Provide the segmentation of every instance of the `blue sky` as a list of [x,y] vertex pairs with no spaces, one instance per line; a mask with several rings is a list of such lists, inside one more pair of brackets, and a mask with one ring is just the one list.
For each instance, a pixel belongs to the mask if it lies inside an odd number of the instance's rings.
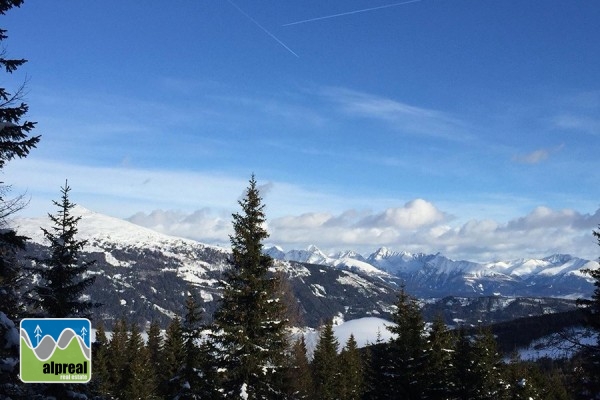
[[1,18],[10,38],[4,44],[9,55],[30,60],[5,84],[16,86],[26,77],[31,120],[37,121],[42,141],[26,160],[10,162],[2,177],[18,193],[26,191],[32,202],[22,215],[44,215],[67,177],[72,188],[72,200],[95,211],[127,219],[161,231],[218,244],[228,244],[230,217],[252,172],[263,186],[272,243],[290,249],[315,244],[328,252],[350,248],[369,253],[380,246],[409,251],[440,252],[455,258],[486,260],[548,255],[557,251],[596,259],[599,250],[590,232],[600,224],[600,180],[598,156],[600,133],[600,3],[591,1],[427,0],[408,2],[364,1],[184,1],[171,4],[122,0],[98,2],[28,2]]

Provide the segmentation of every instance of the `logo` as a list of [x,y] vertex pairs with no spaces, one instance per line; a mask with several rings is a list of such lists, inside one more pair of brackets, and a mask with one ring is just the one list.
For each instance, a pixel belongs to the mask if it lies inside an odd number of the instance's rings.
[[20,379],[26,383],[85,383],[91,380],[91,323],[88,319],[80,318],[26,318],[20,322]]

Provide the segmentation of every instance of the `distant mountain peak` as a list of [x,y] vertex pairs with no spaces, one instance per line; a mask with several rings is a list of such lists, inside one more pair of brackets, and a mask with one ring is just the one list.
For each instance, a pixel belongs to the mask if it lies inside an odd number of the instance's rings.
[[[196,241],[167,235],[122,219],[95,212],[81,205],[75,205],[71,211],[72,216],[81,218],[77,225],[78,231],[77,238],[81,240],[87,240],[90,245],[99,241],[105,241],[140,247],[156,245],[160,243],[173,242],[202,244]],[[45,244],[46,240],[41,229],[42,227],[46,229],[50,228],[52,224],[51,220],[47,217],[20,218],[14,219],[14,227],[19,234],[29,237],[31,241],[40,244]]]

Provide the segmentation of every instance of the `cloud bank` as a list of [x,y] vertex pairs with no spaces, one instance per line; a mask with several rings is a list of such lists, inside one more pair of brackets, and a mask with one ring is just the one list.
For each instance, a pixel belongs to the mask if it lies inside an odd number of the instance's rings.
[[[600,208],[592,214],[581,213],[571,209],[555,210],[542,206],[536,208],[527,214],[504,222],[487,219],[475,219],[455,224],[455,218],[425,199],[414,199],[399,207],[367,212],[350,209],[337,214],[322,212],[311,212],[274,218],[267,223],[270,234],[269,244],[278,244],[286,249],[305,248],[312,243],[329,252],[351,249],[367,254],[382,246],[404,251],[429,253],[440,252],[452,258],[479,261],[507,260],[524,257],[542,257],[557,253],[567,253],[595,260],[600,252],[591,233],[600,223]],[[202,210],[189,214],[157,210],[148,214],[139,213],[131,217],[130,221],[168,234],[188,237],[201,241],[227,245],[231,222],[206,210]]]

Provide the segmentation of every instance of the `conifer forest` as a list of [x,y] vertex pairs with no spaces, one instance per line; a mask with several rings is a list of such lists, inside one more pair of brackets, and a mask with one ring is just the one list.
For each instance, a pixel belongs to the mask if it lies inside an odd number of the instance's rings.
[[[202,297],[190,286],[185,301],[185,313],[173,317],[168,325],[162,326],[155,320],[141,327],[122,314],[108,330],[100,321],[91,320],[96,333],[92,348],[92,375],[89,383],[23,383],[19,376],[19,322],[24,318],[89,318],[92,310],[103,306],[87,292],[95,283],[95,276],[87,273],[92,263],[82,258],[80,253],[87,242],[78,238],[78,218],[71,213],[75,204],[68,181],[58,190],[53,213],[48,216],[53,228],[42,231],[49,248],[48,254],[24,259],[29,238],[17,235],[10,218],[27,204],[26,197],[11,193],[11,182],[1,182],[0,192],[0,399],[141,399],[313,399],[318,400],[433,399],[488,400],[538,399],[543,400],[600,399],[600,343],[579,345],[576,355],[570,359],[526,361],[501,351],[492,330],[484,325],[450,329],[440,317],[432,322],[425,322],[417,299],[400,286],[389,330],[391,341],[378,340],[360,349],[353,335],[341,344],[333,333],[333,320],[323,321],[315,347],[310,349],[302,332],[294,323],[294,304],[283,274],[272,273],[273,259],[264,252],[263,244],[267,237],[265,208],[255,175],[251,175],[244,196],[238,201],[239,209],[232,216],[231,254],[219,284],[223,294],[213,315],[207,316]],[[35,122],[28,121],[24,86],[0,90],[0,170],[15,158],[25,158],[43,144],[43,138],[35,132]],[[595,291],[591,299],[578,300],[590,331],[600,332],[600,270],[585,270],[595,281]],[[26,64],[26,59],[11,58],[3,51],[0,61],[4,73],[9,75]],[[0,18],[22,4],[23,0],[0,0]],[[0,40],[4,48],[8,33],[0,28]],[[600,229],[591,233],[600,243]]]

